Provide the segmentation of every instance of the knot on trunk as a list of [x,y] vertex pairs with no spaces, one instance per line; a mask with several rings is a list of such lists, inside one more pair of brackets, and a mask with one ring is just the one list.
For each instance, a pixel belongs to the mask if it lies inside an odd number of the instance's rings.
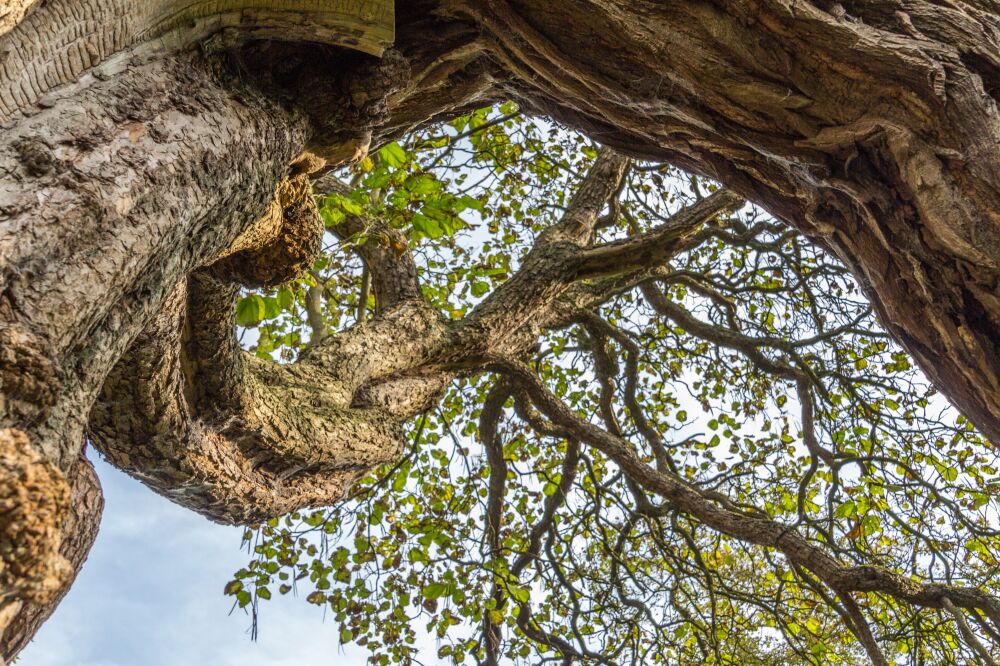
[[311,267],[322,248],[323,223],[312,195],[309,178],[303,175],[289,179],[279,185],[269,214],[238,239],[234,247],[239,250],[215,263],[209,270],[214,277],[226,281],[236,282],[248,287],[272,287],[296,278]]
[[59,552],[61,540],[60,528],[69,508],[70,488],[62,472],[33,448],[24,432],[14,429],[2,429],[0,433],[0,608],[20,600],[44,605],[57,596],[73,574],[71,565]]
[[33,335],[18,326],[0,327],[0,413],[6,412],[28,420],[35,420],[43,416],[54,402],[61,383],[55,362],[46,354],[44,344]]
[[256,41],[234,54],[241,70],[256,77],[270,93],[284,99],[310,119],[313,132],[308,148],[325,169],[364,159],[373,136],[390,121],[390,100],[411,83],[412,73],[410,64],[406,57],[396,49],[386,49],[380,58],[319,44],[292,43],[285,41]]

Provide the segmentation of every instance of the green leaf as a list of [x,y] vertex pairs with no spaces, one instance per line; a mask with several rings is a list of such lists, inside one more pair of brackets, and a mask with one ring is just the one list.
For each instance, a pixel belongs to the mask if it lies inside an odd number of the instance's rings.
[[838,518],[846,518],[856,514],[856,503],[852,500],[848,500],[836,508],[834,516]]
[[510,586],[510,593],[513,598],[519,602],[526,603],[530,600],[530,593],[529,588],[517,586]]
[[284,310],[291,310],[294,305],[294,294],[288,287],[283,287],[278,290],[277,301],[280,307]]
[[361,204],[339,194],[334,194],[327,196],[324,200],[324,207],[342,211],[346,215],[359,216],[364,213],[364,209]]
[[265,318],[266,310],[266,306],[263,298],[256,294],[252,294],[241,299],[237,304],[236,319],[238,325],[245,327],[255,327]]
[[398,493],[404,490],[409,477],[409,473],[411,468],[411,464],[408,461],[401,466],[394,479],[392,487],[393,491]]
[[448,588],[448,584],[437,582],[425,585],[422,589],[423,596],[428,599],[437,599],[447,594]]
[[407,155],[405,150],[400,146],[398,142],[392,142],[381,148],[379,152],[380,161],[381,160],[391,167],[398,168],[404,165],[407,160]]
[[276,318],[281,314],[282,309],[276,297],[267,296],[263,298],[264,306],[264,319],[268,320]]
[[338,225],[346,218],[346,214],[341,209],[325,206],[320,209],[320,214],[324,222],[326,228],[331,228]]
[[440,192],[443,186],[441,182],[436,179],[430,174],[423,173],[411,176],[407,179],[404,185],[411,193],[419,195],[425,195],[433,193]]
[[419,213],[413,216],[412,222],[414,229],[432,239],[436,239],[446,235],[439,221]]
[[479,199],[466,195],[462,195],[455,200],[456,211],[460,212],[467,209],[473,209],[479,211],[483,211],[484,205]]

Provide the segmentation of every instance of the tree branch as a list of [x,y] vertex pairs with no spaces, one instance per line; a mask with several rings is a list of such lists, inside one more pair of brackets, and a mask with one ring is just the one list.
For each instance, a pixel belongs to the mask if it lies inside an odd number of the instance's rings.
[[[511,385],[501,378],[490,390],[483,404],[480,420],[479,435],[485,449],[489,466],[489,478],[486,517],[486,537],[489,561],[494,562],[500,557],[501,534],[504,500],[508,469],[497,430],[502,417],[504,404],[511,394]],[[487,656],[487,665],[498,666],[500,658],[501,633],[500,628],[494,621],[489,611],[484,609],[483,618],[483,633]],[[502,607],[504,596],[499,580],[494,574],[491,597],[495,602],[497,610]]]
[[[360,236],[365,236],[365,242],[353,246],[353,250],[361,257],[370,273],[376,302],[376,312],[384,311],[406,301],[423,299],[415,263],[406,236],[382,221],[355,215],[348,215],[331,230],[344,242]],[[334,193],[347,197],[352,189],[329,172],[314,184],[314,192],[321,196]]]
[[588,248],[580,254],[576,268],[577,279],[585,279],[638,270],[663,263],[677,252],[701,226],[723,212],[739,208],[744,204],[744,200],[730,191],[722,189],[688,207],[682,209],[665,223],[644,234],[604,245]]
[[506,360],[497,360],[492,367],[519,384],[543,413],[557,426],[566,430],[606,455],[639,485],[671,502],[676,508],[721,533],[746,542],[775,549],[781,552],[792,562],[810,571],[838,594],[853,592],[878,592],[919,606],[940,608],[945,606],[945,596],[957,606],[969,609],[982,609],[995,623],[1000,617],[1000,601],[976,589],[932,583],[921,583],[887,569],[871,565],[845,566],[828,554],[819,546],[808,541],[792,527],[757,514],[745,514],[717,504],[702,492],[674,475],[656,471],[641,462],[629,444],[585,420],[567,407],[544,386],[525,365]]

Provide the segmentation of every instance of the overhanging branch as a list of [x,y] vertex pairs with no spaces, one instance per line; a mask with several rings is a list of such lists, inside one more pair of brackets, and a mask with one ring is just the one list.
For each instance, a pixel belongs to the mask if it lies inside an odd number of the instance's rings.
[[792,562],[811,572],[837,593],[872,592],[888,595],[918,606],[944,609],[949,602],[964,609],[981,611],[1000,628],[1000,600],[974,588],[919,582],[887,569],[871,565],[853,566],[843,565],[820,546],[807,540],[793,528],[757,513],[743,513],[719,504],[712,498],[671,473],[654,470],[640,460],[630,444],[582,418],[560,400],[522,363],[497,359],[492,368],[523,388],[540,411],[557,426],[608,456],[635,482],[647,490],[667,500],[672,506],[722,534],[750,543],[778,550]]

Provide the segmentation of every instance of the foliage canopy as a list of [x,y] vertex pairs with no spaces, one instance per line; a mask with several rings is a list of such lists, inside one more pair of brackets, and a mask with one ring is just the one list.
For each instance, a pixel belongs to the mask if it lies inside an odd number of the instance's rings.
[[[343,641],[367,646],[373,664],[420,663],[417,638],[426,631],[440,639],[436,658],[461,663],[853,664],[865,659],[912,664],[988,663],[1000,644],[987,610],[917,602],[892,588],[838,589],[774,548],[726,532],[680,501],[656,495],[636,472],[591,443],[583,422],[630,446],[645,467],[697,492],[698,500],[754,523],[787,526],[839,563],[995,595],[999,592],[998,455],[971,425],[944,402],[877,322],[861,290],[843,264],[801,235],[750,205],[710,220],[682,250],[635,283],[604,291],[559,329],[542,332],[539,345],[516,367],[474,367],[449,386],[438,404],[410,423],[407,456],[368,475],[338,507],[294,514],[245,533],[254,556],[225,588],[254,617],[271,595],[295,593],[333,613]],[[245,293],[237,308],[246,346],[260,356],[293,360],[324,334],[364,322],[379,310],[369,273],[353,250],[377,241],[414,256],[424,299],[449,319],[459,320],[515,277],[539,236],[558,223],[587,173],[609,153],[579,135],[522,115],[512,103],[484,109],[383,147],[337,181],[328,175],[317,192],[330,242],[308,276],[274,290]],[[631,163],[597,224],[596,241],[606,243],[648,232],[717,190],[717,185],[660,164]],[[388,236],[372,223],[362,233],[334,236],[346,219],[376,221],[403,234]]]

